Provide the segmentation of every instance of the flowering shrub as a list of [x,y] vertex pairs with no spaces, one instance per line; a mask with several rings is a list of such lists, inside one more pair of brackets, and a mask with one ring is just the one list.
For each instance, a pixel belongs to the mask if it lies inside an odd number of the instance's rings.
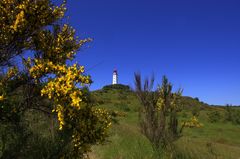
[[[0,0],[0,26],[1,30],[0,35],[0,66],[8,69],[7,73],[2,73],[0,81],[0,103],[12,98],[7,90],[7,83],[20,82],[26,86],[24,88],[36,91],[40,88],[38,94],[42,98],[48,99],[52,105],[52,113],[56,115],[59,123],[59,131],[66,135],[72,146],[70,152],[61,156],[67,158],[84,157],[84,154],[90,151],[91,146],[103,142],[107,136],[107,131],[111,124],[111,117],[107,110],[93,107],[89,103],[87,99],[87,95],[82,89],[92,83],[91,76],[84,74],[84,67],[77,64],[70,65],[71,61],[75,58],[77,51],[92,39],[80,39],[75,36],[75,30],[70,26],[66,24],[61,25],[60,21],[64,16],[66,9],[66,0],[60,6],[56,6],[51,0],[43,0],[39,1],[33,0]],[[24,104],[17,104],[23,107],[16,110],[32,109],[31,104],[32,95],[29,91]],[[13,67],[12,59],[16,57],[21,57],[23,61],[22,65]],[[21,55],[26,52],[31,54],[28,59]],[[1,106],[0,113],[4,112]],[[24,66],[24,71],[22,66]],[[11,108],[15,110],[16,108]]]
[[41,96],[46,96],[48,99],[53,101],[55,105],[52,111],[57,113],[59,124],[59,130],[71,131],[72,142],[74,146],[74,150],[80,155],[85,153],[89,151],[92,143],[99,143],[103,141],[107,135],[107,131],[111,123],[111,119],[110,115],[107,111],[103,109],[90,107],[87,102],[86,96],[82,90],[78,86],[78,85],[82,86],[90,84],[91,82],[90,76],[84,75],[84,67],[76,64],[72,66],[68,66],[64,64],[54,64],[51,60],[38,59],[34,59],[32,67],[29,70],[30,74],[34,79],[40,81],[38,80],[50,73],[54,78],[49,78],[44,86],[41,91]]
[[181,123],[182,127],[194,128],[195,127],[199,128],[203,126],[203,123],[202,125],[194,115],[190,120],[186,121],[184,121]]
[[199,127],[203,126],[200,124],[195,116],[191,119],[187,121],[183,122],[181,126],[179,126],[179,122],[178,113],[181,112],[182,108],[181,98],[182,94],[182,90],[180,89],[176,92],[172,92],[172,85],[164,75],[162,80],[162,84],[160,85],[156,91],[152,91],[154,84],[154,78],[146,79],[142,85],[141,74],[135,74],[135,79],[136,93],[138,97],[141,104],[141,108],[139,114],[140,123],[140,127],[142,132],[148,139],[151,143],[154,150],[158,153],[156,154],[162,156],[161,151],[172,151],[173,147],[173,143],[182,136],[182,130],[187,127],[191,128],[195,127]]

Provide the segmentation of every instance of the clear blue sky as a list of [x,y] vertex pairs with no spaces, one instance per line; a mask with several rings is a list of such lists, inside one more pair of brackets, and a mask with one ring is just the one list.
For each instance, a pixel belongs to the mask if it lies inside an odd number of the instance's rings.
[[[81,37],[91,37],[95,40],[88,47],[81,50],[77,59],[78,63],[85,65],[94,82],[90,88],[93,90],[98,89],[112,82],[112,70],[117,67],[119,74],[119,83],[133,85],[134,72],[139,71],[145,76],[155,74],[157,83],[161,83],[161,76],[165,74],[176,88],[181,87],[184,89],[184,95],[195,97],[199,97],[201,100],[210,104],[231,104],[240,105],[240,0],[73,0],[68,2],[68,10],[67,14],[70,18],[69,22],[77,30],[77,34]],[[93,68],[91,68],[97,64],[100,64]]]

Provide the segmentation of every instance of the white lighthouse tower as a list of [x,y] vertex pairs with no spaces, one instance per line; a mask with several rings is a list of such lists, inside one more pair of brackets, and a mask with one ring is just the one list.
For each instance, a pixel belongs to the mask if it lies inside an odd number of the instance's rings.
[[113,78],[112,83],[113,85],[118,84],[118,74],[116,68],[113,72]]

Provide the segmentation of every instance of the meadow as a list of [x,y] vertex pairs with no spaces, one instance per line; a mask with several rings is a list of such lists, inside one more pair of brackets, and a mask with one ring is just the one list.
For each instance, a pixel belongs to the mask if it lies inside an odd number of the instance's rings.
[[[197,109],[199,113],[198,119],[204,126],[200,128],[188,128],[184,129],[182,137],[178,141],[174,143],[176,152],[178,153],[178,158],[183,159],[236,159],[240,158],[240,126],[224,120],[225,111],[224,107],[216,106],[210,106],[205,103],[201,102],[196,98],[184,97],[183,100],[184,106],[183,110],[179,115],[180,121],[188,118],[192,116],[193,112]],[[139,104],[137,98],[134,93],[127,89],[111,88],[110,86],[104,88],[101,90],[93,92],[95,99],[99,106],[115,111],[124,112],[125,116],[118,118],[117,122],[113,124],[107,144],[95,146],[93,151],[90,155],[91,158],[110,159],[152,159],[156,158],[150,142],[149,142],[145,136],[140,133],[138,119],[138,114]],[[212,122],[210,121],[208,113],[219,111],[220,116],[216,121]],[[234,107],[237,111],[240,107]]]

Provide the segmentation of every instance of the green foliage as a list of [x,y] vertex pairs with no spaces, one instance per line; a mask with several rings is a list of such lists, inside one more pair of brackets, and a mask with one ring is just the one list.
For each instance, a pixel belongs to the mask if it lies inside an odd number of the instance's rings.
[[158,153],[160,149],[162,151],[165,149],[171,149],[173,141],[174,141],[180,137],[181,131],[178,126],[178,117],[177,113],[181,110],[180,107],[180,102],[181,90],[175,93],[172,93],[172,85],[170,84],[165,76],[163,77],[162,84],[156,92],[152,92],[153,85],[154,81],[154,77],[150,80],[145,80],[145,82],[142,86],[141,75],[139,74],[135,74],[135,80],[136,92],[139,99],[141,103],[141,108],[139,113],[140,121],[140,125],[141,131],[149,140],[152,144],[153,147]]
[[198,98],[194,98],[186,96],[182,96],[181,98],[181,102],[184,108],[187,109],[198,109],[202,110],[208,107],[209,105],[200,101]]
[[[97,108],[92,105],[88,90],[82,87],[92,83],[91,78],[84,73],[84,67],[77,64],[71,66],[69,62],[74,59],[78,50],[87,42],[91,41],[91,39],[79,39],[75,34],[75,30],[69,25],[64,23],[63,19],[66,9],[66,1],[58,2],[59,6],[53,0],[42,0],[38,1],[30,0],[0,0],[0,69],[4,71],[0,71],[0,116],[1,126],[0,135],[2,144],[0,157],[5,158],[54,158],[52,155],[57,156],[56,158],[84,158],[91,149],[92,145],[103,143],[108,135],[107,131],[111,123],[111,117],[105,109]],[[24,117],[32,110],[42,112],[46,117],[53,116],[54,120],[43,120],[45,123],[45,128],[50,127],[51,134],[34,134],[30,128],[28,117]],[[49,153],[45,148],[39,149],[40,146],[48,147],[46,143],[51,142],[56,143],[60,146],[56,152],[55,149],[49,149]],[[54,123],[60,130],[55,130]],[[5,127],[9,128],[12,131],[7,131]],[[39,148],[37,151],[31,148]],[[58,137],[61,144],[57,142]],[[32,140],[40,142],[29,142]],[[25,59],[25,55],[30,56]],[[17,64],[13,63],[17,60]],[[41,123],[40,119],[37,123]],[[28,155],[26,153],[33,153]],[[50,136],[52,140],[49,140]]]
[[118,84],[114,84],[116,85],[107,85],[102,88],[103,91],[114,90],[121,90],[125,92],[126,92],[130,91],[130,87],[126,85]]
[[212,123],[219,122],[221,119],[222,118],[220,113],[218,112],[220,111],[212,111],[207,114],[208,116],[209,123],[210,122]]
[[65,1],[58,7],[53,4],[50,0],[32,1],[24,0],[20,1],[14,0],[0,0],[0,26],[1,30],[0,35],[0,66],[8,66],[12,64],[12,58],[23,53],[26,47],[28,49],[33,49],[33,38],[29,38],[36,36],[41,30],[47,26],[50,26],[59,21],[64,15],[65,9],[66,11],[65,5]]
[[200,107],[194,106],[192,109],[192,115],[198,117],[200,114]]
[[[39,120],[44,120],[49,121],[49,118],[45,116],[41,113],[34,111],[30,112],[26,112],[20,117],[18,123],[16,120],[11,122],[2,122],[0,126],[1,142],[1,152],[0,154],[1,158],[11,159],[14,158],[30,158],[28,159],[35,158],[57,158],[60,156],[55,156],[60,153],[57,153],[60,149],[63,150],[63,145],[57,133],[54,134],[55,138],[53,139],[50,134],[46,125],[40,125],[44,123],[35,122]],[[35,130],[36,123],[39,126],[44,126],[44,130],[43,128]]]
[[225,116],[225,120],[228,121],[233,122],[231,123],[236,124],[240,125],[240,109],[233,109],[235,108],[228,105],[225,109],[226,109]]
[[194,98],[195,100],[199,102],[200,101],[198,97]]

